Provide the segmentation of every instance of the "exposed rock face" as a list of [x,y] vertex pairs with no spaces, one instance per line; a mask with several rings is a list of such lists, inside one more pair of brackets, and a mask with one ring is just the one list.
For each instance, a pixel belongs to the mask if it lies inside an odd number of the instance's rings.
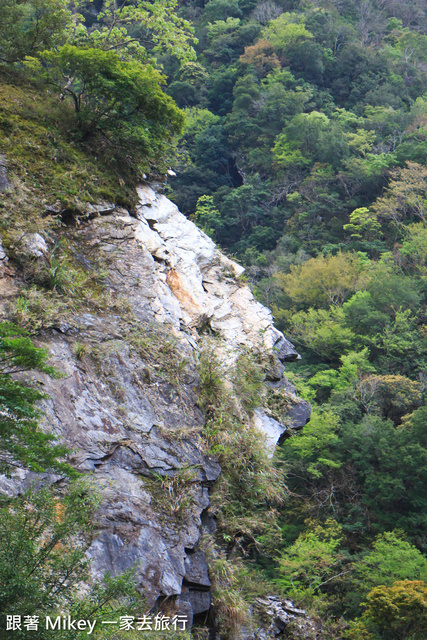
[[20,242],[22,250],[29,256],[34,257],[41,257],[44,255],[48,254],[49,249],[47,244],[44,238],[40,234],[36,233],[28,233],[23,236]]
[[299,355],[294,348],[273,325],[271,312],[255,300],[248,287],[236,281],[236,276],[242,275],[244,269],[219,252],[211,239],[180,213],[175,205],[165,197],[155,193],[148,185],[138,189],[141,204],[138,208],[139,225],[135,228],[135,238],[138,244],[147,248],[153,256],[163,262],[158,268],[158,274],[166,274],[167,298],[172,294],[181,304],[170,313],[165,309],[159,311],[159,321],[168,320],[178,328],[181,322],[188,327],[200,327],[206,323],[223,338],[229,348],[244,345],[250,347],[261,346],[267,350],[275,350],[281,361],[298,359]]
[[5,156],[4,156],[0,154],[0,193],[6,190],[10,185],[10,183],[7,176],[7,169],[6,160]]
[[[140,203],[136,219],[124,210],[102,205],[72,233],[79,248],[78,259],[89,269],[93,253],[99,255],[108,269],[106,283],[115,307],[73,316],[45,333],[38,342],[52,353],[52,361],[65,375],[59,380],[38,376],[49,398],[45,403],[46,423],[73,452],[72,464],[92,475],[104,498],[98,516],[99,534],[89,550],[95,575],[118,573],[134,565],[150,606],[163,597],[174,596],[178,610],[192,616],[208,610],[210,605],[208,568],[202,552],[195,550],[203,525],[214,527],[207,514],[209,489],[220,473],[219,465],[205,453],[197,436],[203,426],[203,416],[197,405],[198,376],[194,356],[206,329],[218,335],[219,348],[231,362],[239,346],[270,352],[274,361],[267,374],[273,386],[284,385],[282,362],[299,358],[293,346],[274,328],[270,312],[255,300],[249,288],[237,279],[244,269],[221,254],[211,240],[180,213],[174,204],[145,185],[139,189]],[[274,445],[289,429],[302,427],[309,418],[309,406],[298,399],[291,387],[287,388],[292,406],[286,425],[260,409],[255,413],[254,421]],[[17,492],[30,481],[31,475],[21,474],[12,482],[4,480],[0,487],[6,493]],[[31,238],[28,248],[34,257],[46,251],[43,238]]]
[[265,627],[252,634],[244,636],[244,640],[267,640],[270,638],[287,638],[291,637],[295,640],[314,640],[318,637],[317,633],[319,629],[317,621],[310,617],[305,610],[296,607],[294,602],[287,598],[283,599],[275,596],[270,596],[266,598],[258,598],[257,604],[265,621]]

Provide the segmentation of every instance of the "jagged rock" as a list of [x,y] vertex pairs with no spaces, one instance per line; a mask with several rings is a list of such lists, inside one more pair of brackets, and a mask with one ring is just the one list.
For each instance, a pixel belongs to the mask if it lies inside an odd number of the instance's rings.
[[10,183],[7,176],[7,164],[5,156],[0,154],[0,192],[1,192],[5,191],[9,186],[10,188]]
[[45,208],[45,216],[51,215],[53,216],[57,216],[63,214],[65,211],[60,201],[58,201],[51,205],[47,205]]
[[[213,241],[182,214],[165,196],[157,194],[147,184],[138,188],[140,203],[136,211],[140,226],[135,229],[135,240],[155,257],[164,261],[154,265],[160,280],[165,276],[169,291],[165,290],[158,306],[164,306],[163,318],[169,317],[172,309],[176,316],[172,319],[177,327],[182,321],[189,326],[198,326],[208,323],[212,329],[221,335],[229,348],[238,345],[274,351],[280,360],[294,360],[300,357],[294,348],[274,326],[271,312],[256,300],[248,287],[243,283],[239,283],[236,279],[245,269],[222,254]],[[169,301],[171,292],[175,299],[174,303]]]
[[287,598],[283,599],[276,596],[268,596],[264,598],[257,598],[256,605],[264,624],[254,632],[244,633],[240,636],[239,640],[268,640],[272,638],[292,638],[292,640],[313,640],[317,637],[318,627],[317,623],[305,610],[298,608],[292,600]]
[[9,263],[8,257],[4,249],[1,237],[0,239],[0,310],[1,315],[1,310],[7,306],[7,299],[17,294],[19,290],[18,289],[12,278],[16,273]]
[[20,243],[20,248],[28,255],[32,257],[41,257],[47,254],[49,249],[45,240],[40,234],[36,233],[27,233],[21,238]]
[[5,264],[8,262],[8,258],[3,246],[2,240],[0,238],[0,262],[4,264]]
[[[267,378],[283,385],[281,361],[298,358],[297,352],[274,326],[270,311],[255,300],[248,286],[238,279],[244,269],[218,251],[213,241],[182,215],[173,203],[146,185],[139,189],[140,202],[136,218],[108,203],[101,203],[72,233],[82,256],[95,252],[108,269],[106,287],[116,307],[68,316],[40,338],[39,344],[51,352],[51,362],[63,372],[63,378],[53,379],[40,373],[39,379],[48,398],[44,402],[45,426],[73,451],[71,462],[79,469],[90,474],[103,499],[96,518],[99,533],[88,551],[95,577],[109,571],[114,575],[136,564],[138,580],[150,607],[165,598],[175,599],[177,610],[192,618],[210,608],[209,575],[203,553],[195,551],[202,531],[213,531],[216,525],[208,514],[209,488],[219,476],[220,466],[202,450],[198,437],[203,425],[203,416],[197,404],[198,375],[193,357],[207,326],[218,335],[218,350],[232,362],[241,346],[261,352],[270,351]],[[254,417],[273,447],[288,429],[259,409]],[[27,234],[22,241],[25,252],[37,258],[49,250],[40,234]],[[0,482],[0,491],[6,493],[22,491],[32,476],[26,473]],[[303,405],[292,419],[296,425],[303,422]],[[128,324],[124,318],[128,312],[132,318]]]
[[187,584],[198,585],[209,588],[211,584],[209,577],[208,565],[205,558],[204,553],[200,551],[196,551],[188,554],[185,562],[186,568],[185,579]]
[[265,434],[268,447],[270,448],[273,453],[278,442],[282,440],[283,434],[287,431],[287,427],[268,415],[263,411],[259,409],[255,409],[253,417],[253,425]]
[[115,211],[116,207],[113,203],[106,201],[101,201],[94,205],[88,204],[85,210],[85,215],[88,217],[108,215]]
[[304,427],[310,419],[311,413],[311,407],[308,402],[299,398],[294,387],[287,379],[282,377],[281,380],[270,382],[269,386],[274,389],[284,389],[291,401],[287,406],[286,417],[286,425],[281,425],[283,430],[277,441],[277,444],[282,444],[284,439],[290,435],[290,431],[298,430]]
[[284,362],[289,361],[294,361],[300,359],[300,355],[296,351],[293,345],[289,341],[285,339],[283,335],[278,335],[276,341],[273,345],[273,348],[278,357],[280,361]]

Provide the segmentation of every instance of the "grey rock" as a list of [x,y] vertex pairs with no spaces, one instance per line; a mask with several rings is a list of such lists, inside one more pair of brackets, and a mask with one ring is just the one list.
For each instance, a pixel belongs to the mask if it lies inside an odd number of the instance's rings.
[[0,238],[0,262],[2,262],[4,264],[8,262],[8,258],[3,246],[2,240]]
[[[290,422],[289,427],[294,430],[298,430],[305,426],[310,419],[311,412],[311,408],[310,404],[306,401],[299,399],[298,403],[294,404],[293,406],[288,409],[288,414],[287,416]],[[279,440],[279,444],[282,442]]]
[[188,589],[184,586],[181,594],[179,599],[180,603],[184,602],[188,602],[191,607],[191,611],[194,616],[201,613],[208,612],[211,606],[211,596],[209,590],[203,591],[195,589]]
[[273,346],[274,351],[281,362],[292,361],[290,362],[300,359],[301,357],[295,349],[293,345],[280,334],[277,339]]
[[[48,397],[43,402],[45,417],[42,425],[72,450],[70,463],[89,474],[103,497],[97,515],[97,534],[88,552],[96,579],[108,571],[114,575],[135,566],[139,584],[146,595],[148,607],[160,606],[162,599],[175,599],[178,610],[192,617],[210,608],[210,581],[206,560],[197,546],[202,532],[215,532],[215,522],[209,513],[209,489],[222,471],[218,463],[204,452],[199,438],[204,418],[197,404],[196,388],[198,376],[195,360],[201,339],[201,329],[208,324],[218,333],[218,354],[232,365],[240,345],[261,352],[266,350],[278,356],[266,372],[273,385],[285,385],[281,361],[298,358],[297,352],[274,326],[270,311],[255,300],[249,288],[238,280],[243,268],[219,253],[214,243],[179,212],[175,205],[146,186],[138,191],[141,199],[136,218],[106,202],[93,207],[85,220],[72,233],[83,257],[93,251],[108,268],[107,287],[112,303],[104,309],[79,311],[40,336],[38,344],[50,351],[51,361],[65,376],[55,380],[43,374],[36,375]],[[284,436],[287,427],[260,411],[256,413],[258,424],[272,447]],[[14,496],[34,481],[34,475],[22,472],[10,480],[0,477],[0,492]],[[23,240],[24,249],[34,257],[42,257],[49,248],[40,234],[27,234]],[[307,419],[308,407],[296,400],[290,417],[295,429]],[[77,360],[75,343],[85,344],[84,351]],[[42,476],[42,482],[56,481],[52,477]]]
[[21,239],[20,245],[23,251],[28,255],[34,257],[41,257],[47,254],[49,250],[46,242],[40,234],[36,233],[26,233]]
[[[265,621],[261,628],[251,637],[257,640],[266,640],[272,638],[295,638],[295,640],[315,640],[318,636],[318,623],[305,610],[298,608],[292,600],[288,598],[280,598],[276,596],[268,596],[264,598],[258,598],[256,602],[257,606],[261,613],[262,617]],[[244,636],[240,640],[249,640],[249,636]]]
[[50,215],[54,216],[58,216],[62,214],[66,211],[63,207],[60,201],[57,202],[53,204],[45,206],[45,214],[46,216]]
[[262,432],[265,435],[267,447],[271,450],[271,455],[273,455],[277,443],[282,440],[283,436],[287,430],[286,426],[281,424],[273,418],[265,414],[265,412],[259,409],[255,409],[253,416],[253,420],[254,426]]
[[7,176],[7,164],[5,156],[0,154],[0,192],[4,192],[6,189],[10,187],[10,183]]
[[189,553],[188,554],[185,561],[186,572],[184,577],[187,584],[191,583],[193,585],[200,585],[204,587],[210,587],[211,583],[209,576],[208,564],[207,564],[204,553],[200,551]]

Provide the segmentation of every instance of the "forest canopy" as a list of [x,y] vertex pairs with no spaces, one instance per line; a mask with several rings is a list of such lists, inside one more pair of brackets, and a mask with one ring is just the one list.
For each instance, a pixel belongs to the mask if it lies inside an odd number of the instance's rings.
[[[198,58],[192,75],[165,62],[169,75],[168,92],[187,115],[175,169],[177,176],[169,181],[170,197],[222,247],[241,261],[258,298],[272,309],[278,326],[299,348],[303,360],[287,367],[287,374],[313,407],[312,419],[299,435],[284,441],[279,454],[290,496],[278,516],[282,539],[263,537],[264,547],[257,560],[266,574],[290,594],[331,621],[327,638],[422,638],[426,627],[425,581],[426,523],[425,483],[427,470],[425,389],[426,383],[427,172],[427,7],[418,0],[329,1],[269,0],[245,2],[211,0],[206,5],[186,1],[180,12],[194,20]],[[342,629],[340,620],[351,626]]]

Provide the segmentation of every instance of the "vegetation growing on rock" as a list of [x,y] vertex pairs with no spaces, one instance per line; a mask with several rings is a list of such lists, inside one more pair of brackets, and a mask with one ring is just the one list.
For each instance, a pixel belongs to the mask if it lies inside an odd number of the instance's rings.
[[[79,236],[79,224],[99,214],[124,205],[134,214],[134,187],[148,172],[153,179],[172,165],[177,175],[169,180],[169,194],[215,241],[242,261],[258,298],[272,308],[278,325],[302,352],[302,362],[289,365],[289,377],[314,408],[311,423],[300,433],[285,440],[272,460],[251,423],[253,412],[267,402],[270,416],[284,422],[294,396],[273,385],[265,391],[265,371],[256,355],[242,351],[228,373],[214,344],[199,354],[198,402],[207,420],[199,445],[223,464],[223,475],[211,494],[218,525],[216,542],[204,540],[214,584],[213,624],[228,638],[247,620],[248,602],[259,592],[278,591],[323,617],[323,638],[421,638],[425,628],[426,479],[426,232],[427,12],[419,0],[315,1],[284,0],[132,1],[3,0],[0,10],[0,153],[5,156],[10,186],[0,200],[2,242],[24,285],[8,311],[19,324],[36,333],[50,331],[76,313],[122,315],[121,351],[112,338],[101,346],[86,337],[73,348],[80,365],[94,368],[118,403],[125,424],[128,417],[118,370],[121,357],[140,358],[148,364],[136,374],[135,385],[154,385],[186,412],[185,399],[196,385],[194,364],[170,334],[149,321],[138,327],[125,299],[116,296],[108,268],[118,264]],[[66,451],[47,447],[51,436],[36,430],[38,391],[10,378],[16,362],[50,372],[25,335],[5,324],[1,342],[8,368],[1,374],[3,415],[0,445],[4,471],[14,460],[33,470],[60,469],[55,459]],[[171,502],[167,522],[181,523],[193,507],[193,465],[172,477],[151,475],[153,503]],[[26,249],[26,239],[38,232],[48,250],[36,258]],[[200,431],[198,422],[178,432],[182,441]],[[159,426],[159,432],[170,442],[174,433]],[[84,262],[78,252],[83,244],[91,260]],[[63,232],[68,221],[77,227]]]

